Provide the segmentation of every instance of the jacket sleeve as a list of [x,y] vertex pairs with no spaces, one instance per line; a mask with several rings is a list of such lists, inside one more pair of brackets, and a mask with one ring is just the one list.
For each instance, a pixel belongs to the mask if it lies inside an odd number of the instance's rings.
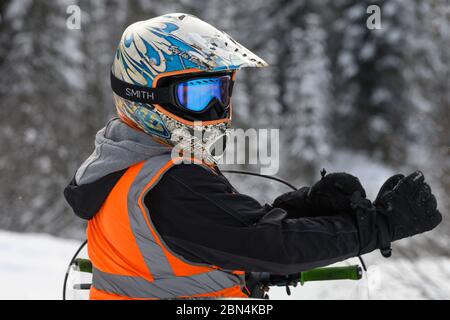
[[146,196],[145,202],[157,230],[169,248],[189,261],[216,265],[224,269],[267,272],[279,274],[288,274],[330,264],[357,255],[362,251],[367,252],[376,249],[376,242],[372,241],[369,233],[375,233],[373,223],[364,223],[366,235],[362,238],[371,240],[361,246],[359,231],[354,220],[350,215],[314,217],[288,218],[286,211],[266,205],[262,206],[254,199],[244,194],[237,193],[225,178],[197,165],[182,164],[170,169],[161,180]]

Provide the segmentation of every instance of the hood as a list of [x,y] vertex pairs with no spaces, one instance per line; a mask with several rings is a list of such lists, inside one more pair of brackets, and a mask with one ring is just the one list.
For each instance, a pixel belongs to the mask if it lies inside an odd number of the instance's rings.
[[84,219],[91,219],[99,209],[110,192],[116,183],[127,169],[133,165],[149,158],[171,152],[171,148],[158,143],[145,133],[134,129],[130,127],[117,118],[108,121],[108,124],[96,134],[94,151],[84,162],[78,169],[74,177],[64,191],[65,198],[74,211],[76,215]]

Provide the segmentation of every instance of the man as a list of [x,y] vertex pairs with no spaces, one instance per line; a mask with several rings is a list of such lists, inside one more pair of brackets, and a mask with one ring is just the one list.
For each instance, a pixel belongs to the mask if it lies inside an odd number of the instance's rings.
[[[169,14],[133,24],[126,29],[117,48],[111,72],[111,83],[119,119],[113,119],[97,134],[95,151],[77,171],[74,178],[65,190],[66,199],[78,216],[89,220],[87,231],[89,256],[93,264],[93,282],[90,293],[91,299],[153,299],[207,297],[246,297],[250,294],[245,287],[245,272],[268,272],[278,274],[288,274],[326,265],[378,249],[390,256],[390,242],[433,229],[442,220],[434,198],[420,171],[409,176],[395,175],[385,183],[373,204],[366,199],[364,190],[357,179],[347,174],[329,174],[312,187],[281,195],[270,205],[262,206],[249,196],[238,193],[214,164],[213,147],[227,132],[231,119],[231,95],[236,71],[244,67],[262,67],[268,64],[221,31],[191,15],[183,14]],[[201,121],[202,139],[193,138],[194,121]],[[191,147],[196,152],[173,152],[173,147],[180,144]],[[177,164],[180,157],[190,159],[193,164]]]

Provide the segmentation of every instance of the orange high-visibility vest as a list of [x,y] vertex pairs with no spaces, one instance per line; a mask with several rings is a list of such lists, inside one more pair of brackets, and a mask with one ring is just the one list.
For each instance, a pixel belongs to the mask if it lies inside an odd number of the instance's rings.
[[170,160],[170,155],[164,154],[139,163],[132,166],[127,170],[115,185],[97,214],[88,223],[87,233],[88,243],[88,253],[93,265],[93,278],[90,293],[90,299],[160,299],[206,297],[248,297],[241,291],[245,284],[244,272],[223,270],[215,266],[198,264],[187,261],[170,250],[158,233],[153,224],[151,216],[157,212],[149,212],[144,204],[145,195],[156,185],[166,171],[174,165],[174,161]]

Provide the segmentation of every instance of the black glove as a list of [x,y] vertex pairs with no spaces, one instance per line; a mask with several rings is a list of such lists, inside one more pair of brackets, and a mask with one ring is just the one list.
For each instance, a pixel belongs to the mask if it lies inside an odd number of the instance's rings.
[[311,187],[304,187],[298,190],[286,193],[280,196],[273,201],[273,206],[283,209],[288,212],[288,216],[293,217],[330,216],[340,214],[347,214],[352,212],[351,201],[352,196],[358,195],[359,197],[366,198],[366,193],[358,178],[346,173],[331,173],[323,176],[321,180],[316,183]]
[[379,242],[378,246],[383,256],[388,257],[391,255],[391,242],[428,231],[432,230],[441,222],[442,218],[440,213],[437,209],[436,197],[432,194],[430,186],[424,182],[424,177],[421,172],[417,171],[406,177],[400,174],[390,177],[383,185],[380,190],[374,203],[377,218],[376,219],[378,228]]
[[376,198],[374,202],[372,203],[376,204],[379,199],[390,191],[392,191],[394,188],[398,183],[401,180],[405,177],[403,174],[397,174],[392,176],[385,181],[380,189]]
[[[437,209],[437,202],[435,197],[432,193],[430,186],[424,182],[424,176],[419,170],[402,179],[391,177],[391,183],[398,181],[392,189],[388,186],[385,188],[382,187],[378,196],[374,203],[378,214],[384,217],[388,221],[389,233],[392,241],[394,241],[432,230],[442,221],[442,217],[440,213]],[[385,185],[390,181],[388,180]]]
[[360,245],[360,255],[370,252],[379,248],[384,257],[389,257],[391,254],[391,242],[407,237],[425,232],[434,228],[440,223],[442,219],[441,215],[437,209],[436,199],[431,192],[429,185],[424,182],[424,178],[422,172],[416,172],[406,177],[400,175],[396,175],[389,178],[382,186],[376,199],[373,204],[370,200],[364,198],[356,192],[351,197],[352,216],[354,216],[358,230]]
[[292,218],[309,217],[314,215],[312,208],[308,199],[308,194],[311,187],[303,187],[297,190],[285,193],[281,195],[275,199],[272,205],[273,207],[280,208],[286,211],[288,218]]
[[323,213],[322,215],[347,214],[352,210],[351,201],[352,197],[358,196],[366,199],[366,193],[358,178],[347,173],[331,173],[322,177],[322,179],[312,186],[308,195],[308,199],[315,210]]

